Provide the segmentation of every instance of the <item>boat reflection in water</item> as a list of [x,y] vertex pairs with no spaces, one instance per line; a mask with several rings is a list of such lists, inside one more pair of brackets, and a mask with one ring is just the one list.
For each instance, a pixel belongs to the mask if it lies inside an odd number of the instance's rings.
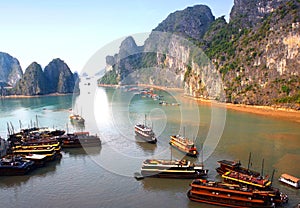
[[155,144],[157,143],[153,144],[146,142],[138,136],[135,136],[136,142],[136,143],[140,148],[141,149],[146,153],[151,153],[152,155],[157,147],[157,144]]

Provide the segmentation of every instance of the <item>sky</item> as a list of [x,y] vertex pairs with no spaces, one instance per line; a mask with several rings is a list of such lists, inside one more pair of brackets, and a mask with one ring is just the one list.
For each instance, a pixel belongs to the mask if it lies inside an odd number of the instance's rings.
[[224,15],[228,22],[230,12],[234,0],[160,0],[50,0],[11,0],[9,1],[0,1],[0,51],[8,53],[19,60],[23,71],[34,61],[40,64],[44,68],[53,58],[59,58],[65,61],[72,71],[80,72],[90,58],[95,52],[113,41],[133,34],[150,32],[171,13],[178,10],[182,10],[189,6],[201,4],[209,6],[213,14],[216,18]]

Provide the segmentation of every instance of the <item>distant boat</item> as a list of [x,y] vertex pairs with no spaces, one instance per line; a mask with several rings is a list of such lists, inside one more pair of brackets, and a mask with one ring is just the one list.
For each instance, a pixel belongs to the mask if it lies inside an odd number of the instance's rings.
[[199,153],[195,145],[194,141],[183,136],[179,135],[174,135],[169,137],[172,139],[170,139],[169,144],[173,147],[179,150],[189,156],[196,157]]
[[191,179],[200,178],[207,176],[208,171],[209,170],[204,168],[203,164],[197,164],[190,162],[192,161],[184,160],[170,160],[152,159],[148,159],[143,162],[141,170],[141,175],[144,177],[148,177],[169,178],[187,178]]
[[190,184],[191,188],[187,194],[188,198],[193,201],[202,203],[206,203],[220,206],[225,207],[243,207],[252,208],[256,207],[265,208],[272,208],[276,206],[280,206],[288,202],[288,196],[282,193],[277,190],[268,190],[262,191],[255,189],[249,188],[235,184],[229,184],[220,182],[208,181],[206,180],[196,179]]
[[69,116],[71,123],[75,124],[79,124],[84,125],[85,121],[85,119],[81,116],[78,114],[72,114]]
[[279,181],[286,184],[291,186],[295,188],[300,188],[300,179],[285,173],[281,175],[279,179]]
[[135,131],[136,135],[143,139],[144,140],[149,143],[156,143],[157,141],[157,139],[154,132],[153,133],[153,129],[151,127],[147,126],[146,121],[146,116],[145,114],[145,119],[144,124],[136,124],[135,127]]

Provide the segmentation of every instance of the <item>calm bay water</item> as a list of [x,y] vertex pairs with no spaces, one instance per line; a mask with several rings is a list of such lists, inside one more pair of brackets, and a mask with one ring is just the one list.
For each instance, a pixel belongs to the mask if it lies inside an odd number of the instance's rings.
[[[169,135],[181,133],[185,130],[185,135],[196,139],[198,147],[204,142],[204,149],[208,150],[213,147],[209,142],[205,143],[210,134],[217,137],[220,132],[221,138],[213,152],[204,155],[206,166],[210,169],[209,179],[220,180],[216,173],[217,160],[225,159],[240,160],[246,166],[248,162],[248,154],[252,152],[252,168],[260,171],[263,157],[265,160],[264,173],[271,175],[273,169],[276,169],[273,185],[289,195],[290,201],[287,207],[292,207],[300,202],[300,191],[292,189],[277,182],[278,177],[284,172],[300,177],[300,124],[283,120],[255,115],[216,108],[206,105],[197,105],[192,101],[182,97],[180,93],[173,91],[158,91],[168,102],[180,102],[181,106],[160,106],[157,101],[147,98],[142,98],[122,89],[98,88],[93,92],[86,88],[77,99],[72,109],[80,113],[86,118],[86,130],[101,136],[102,148],[62,150],[63,158],[59,161],[48,164],[45,168],[38,169],[26,176],[0,177],[0,207],[7,207],[143,207],[214,207],[208,205],[191,202],[186,196],[191,180],[157,179],[151,177],[137,182],[133,177],[133,173],[139,171],[142,161],[147,158],[175,158],[179,159],[184,156],[175,150],[171,151],[168,143]],[[7,122],[11,122],[17,132],[20,119],[24,128],[29,126],[36,122],[37,115],[39,126],[47,126],[64,129],[68,126],[70,133],[78,128],[71,125],[68,120],[72,103],[72,96],[58,96],[23,99],[0,99],[0,136],[6,139],[7,131]],[[144,114],[147,114],[147,122],[152,125],[159,137],[157,145],[144,143],[134,136],[133,127],[135,123],[144,121]],[[200,162],[201,156],[193,161]],[[225,123],[224,132],[222,126],[223,120]]]

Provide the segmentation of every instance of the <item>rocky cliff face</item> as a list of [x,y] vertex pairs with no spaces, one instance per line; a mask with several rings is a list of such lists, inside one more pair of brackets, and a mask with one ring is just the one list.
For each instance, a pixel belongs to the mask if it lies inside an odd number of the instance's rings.
[[44,72],[45,77],[47,81],[47,88],[49,93],[72,93],[74,89],[75,81],[73,74],[69,68],[66,63],[64,63],[60,58],[59,60],[58,58],[53,60],[45,67]]
[[[231,30],[231,34],[224,41],[231,43],[226,49],[226,53],[219,52],[214,54],[215,62],[223,77],[227,98],[227,102],[248,104],[253,105],[277,105],[299,109],[300,105],[300,79],[299,74],[300,72],[298,67],[300,50],[299,45],[299,40],[300,29],[299,25],[300,19],[300,5],[298,1],[285,1],[256,1],[255,6],[239,8],[254,13],[247,18],[253,24],[252,28],[246,27],[235,30],[231,28],[236,28],[237,16],[234,16],[233,21],[226,26],[227,30]],[[264,17],[258,15],[260,11],[264,11]],[[238,1],[240,5],[248,1]],[[232,13],[236,12],[235,6]],[[259,7],[259,5],[264,5],[264,7]],[[225,31],[218,32],[220,34]]]
[[171,14],[161,23],[152,31],[158,31],[162,32],[175,33],[179,36],[186,38],[191,38],[197,40],[201,40],[203,36],[215,18],[212,14],[210,8],[204,5],[195,5],[197,6],[187,8],[181,11],[177,11]]
[[[121,72],[132,72],[133,68],[140,68],[139,73],[148,77],[144,81],[151,84],[167,85],[171,83],[177,83],[185,89],[185,93],[192,96],[216,99],[226,102],[254,105],[278,105],[297,109],[300,108],[300,73],[299,69],[300,39],[300,2],[296,0],[279,0],[273,1],[255,0],[235,0],[230,17],[230,22],[226,23],[224,16],[214,20],[209,8],[202,6],[197,6],[173,13],[156,28],[145,42],[143,49],[143,55],[126,61],[127,64],[119,65],[113,76],[111,76],[112,80],[118,78],[121,82],[124,75],[120,76]],[[151,67],[159,73],[163,72],[165,75],[155,76],[146,69]],[[114,71],[117,67],[111,67]],[[166,81],[158,81],[159,78]],[[170,71],[172,76],[167,75]],[[163,34],[158,32],[169,32]],[[111,57],[106,60],[111,61]]]
[[5,86],[9,85],[11,86],[15,86],[15,85],[20,78],[22,77],[23,73],[20,65],[18,60],[10,55],[6,53],[0,52],[0,81],[4,87]]
[[258,23],[262,22],[264,18],[265,18],[285,3],[288,1],[284,0],[234,0],[234,5],[231,11],[230,16],[230,22],[236,21],[235,24],[239,24],[240,28],[251,27],[255,27]]
[[28,96],[35,95],[43,95],[48,93],[46,85],[47,85],[46,79],[42,70],[41,66],[35,62],[33,62],[33,63],[29,65],[25,71],[24,75],[15,86],[15,94],[18,95],[24,95]]
[[46,66],[44,72],[41,67],[38,63],[34,62],[27,67],[23,76],[17,83],[15,87],[11,90],[5,93],[5,94],[9,95],[10,94],[31,96],[36,95],[44,95],[52,93],[59,93],[63,94],[67,93],[78,92],[78,84],[75,88],[75,83],[78,78],[78,75],[73,75],[68,66],[62,60],[58,59],[54,59]]
[[[198,5],[194,7],[189,7],[184,10],[175,12],[169,15],[166,20],[165,20],[156,27],[145,42],[144,46],[140,47],[137,47],[132,37],[130,37],[123,41],[121,45],[119,54],[106,57],[107,67],[107,74],[100,80],[100,83],[109,84],[115,84],[120,83],[125,84],[124,79],[131,84],[139,83],[143,83],[161,85],[165,85],[171,87],[183,87],[183,80],[189,58],[190,49],[186,46],[187,38],[196,41],[202,40],[206,30],[209,28],[210,24],[214,21],[214,17],[208,7],[203,5]],[[176,33],[175,37],[170,35]]]

